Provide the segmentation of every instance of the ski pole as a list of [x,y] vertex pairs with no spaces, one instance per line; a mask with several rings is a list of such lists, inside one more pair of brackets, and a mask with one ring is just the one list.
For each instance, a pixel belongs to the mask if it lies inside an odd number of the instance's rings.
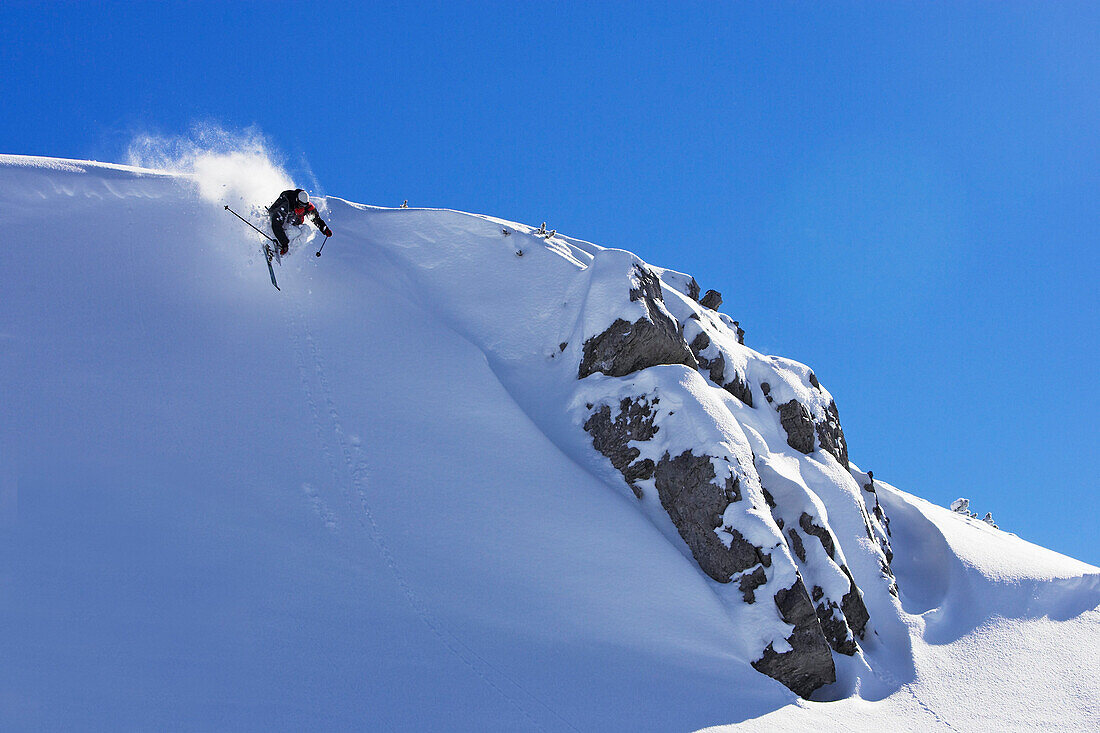
[[259,233],[271,242],[276,242],[276,240],[269,236],[246,219],[245,219],[227,205],[224,206],[225,210],[233,213],[236,217]]
[[321,251],[326,243],[327,243],[328,236],[326,236],[321,246],[315,254],[317,258],[321,256]]

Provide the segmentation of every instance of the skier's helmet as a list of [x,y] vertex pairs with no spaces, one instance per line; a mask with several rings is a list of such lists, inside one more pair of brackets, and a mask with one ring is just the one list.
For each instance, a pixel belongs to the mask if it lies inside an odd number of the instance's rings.
[[309,194],[304,190],[300,190],[297,195],[298,202],[301,206],[305,206],[309,204],[310,200]]

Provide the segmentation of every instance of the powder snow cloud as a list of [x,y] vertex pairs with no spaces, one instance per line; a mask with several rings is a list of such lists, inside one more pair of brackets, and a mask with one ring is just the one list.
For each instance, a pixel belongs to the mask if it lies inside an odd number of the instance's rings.
[[235,131],[226,129],[215,123],[195,123],[186,135],[171,135],[139,134],[131,141],[126,154],[127,162],[132,165],[184,174],[193,180],[201,197],[212,202],[249,207],[259,207],[269,202],[275,192],[295,187],[294,182],[282,163],[282,159],[268,139],[254,126]]

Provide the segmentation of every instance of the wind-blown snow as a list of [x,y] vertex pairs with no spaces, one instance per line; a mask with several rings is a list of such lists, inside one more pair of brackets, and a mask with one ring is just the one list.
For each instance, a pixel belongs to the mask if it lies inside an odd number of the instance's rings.
[[[1100,571],[875,481],[890,520],[899,599],[862,579],[878,577],[877,548],[865,536],[857,480],[834,461],[778,451],[774,414],[746,407],[690,369],[667,365],[627,377],[575,376],[582,341],[608,327],[616,280],[630,275],[635,256],[500,219],[443,210],[379,209],[332,198],[317,200],[335,234],[318,260],[313,230],[303,229],[279,274],[282,293],[270,287],[256,234],[221,209],[224,202],[256,213],[292,182],[258,147],[162,157],[166,170],[0,155],[0,226],[10,244],[0,268],[0,639],[0,729],[192,729],[687,730],[727,724],[753,729],[928,730],[1090,729],[1100,726]],[[654,495],[636,500],[577,425],[577,410],[621,381],[637,391],[683,389],[695,398],[661,420],[698,424],[687,411],[708,410],[715,433],[689,436],[670,428],[644,450],[674,452],[693,440],[726,446],[731,459],[755,455],[764,482],[837,532],[838,556],[862,582],[874,632],[854,659],[840,658],[831,702],[806,702],[750,666],[752,649],[782,632],[759,606],[737,611],[699,570]],[[808,367],[730,342],[714,342],[734,371],[766,370],[776,403],[797,398],[824,414],[832,396],[811,388]],[[698,308],[665,270],[666,306],[681,320]],[[845,591],[822,549],[807,547],[807,562]],[[760,517],[758,542],[768,540],[770,522]]]

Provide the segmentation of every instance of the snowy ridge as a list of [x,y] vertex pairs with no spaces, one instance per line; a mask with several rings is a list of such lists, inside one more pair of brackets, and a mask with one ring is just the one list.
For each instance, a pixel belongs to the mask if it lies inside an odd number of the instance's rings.
[[[8,528],[0,611],[8,636],[0,724],[13,729],[357,727],[452,729],[663,730],[738,723],[750,728],[916,729],[1085,728],[1097,724],[1100,571],[921,501],[850,465],[834,399],[806,365],[751,350],[731,317],[701,305],[691,276],[647,265],[634,255],[491,217],[434,209],[381,209],[329,197],[318,203],[336,234],[318,260],[312,232],[302,229],[280,274],[281,295],[268,284],[256,236],[220,209],[227,202],[252,215],[290,179],[228,159],[207,161],[185,174],[75,161],[0,155],[0,225],[18,242],[0,273],[0,365],[8,408],[0,427],[0,521]],[[782,605],[801,583],[808,613],[785,613]]]

